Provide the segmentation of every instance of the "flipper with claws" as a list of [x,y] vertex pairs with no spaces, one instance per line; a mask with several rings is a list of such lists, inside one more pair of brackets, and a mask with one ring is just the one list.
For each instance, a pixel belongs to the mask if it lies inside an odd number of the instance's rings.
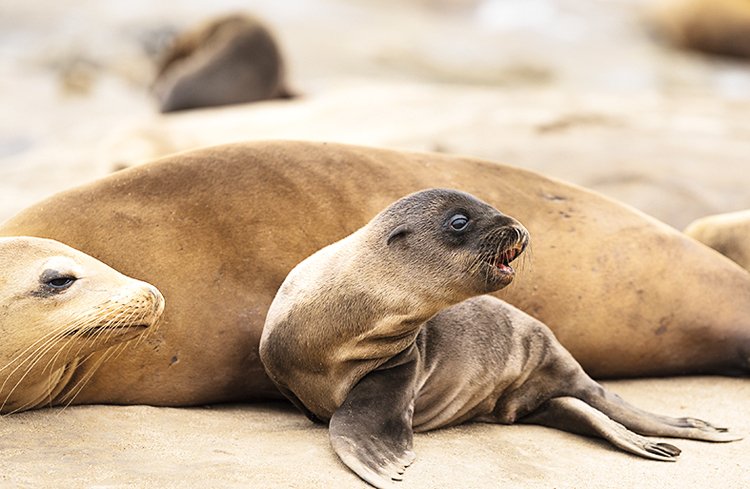
[[622,450],[650,459],[664,461],[675,461],[681,452],[678,448],[670,444],[654,442],[629,430],[600,411],[579,399],[571,397],[558,397],[546,402],[535,412],[519,421],[526,423],[538,424],[585,435],[603,438]]
[[330,420],[329,435],[333,449],[344,463],[365,481],[378,488],[391,487],[394,480],[401,480],[403,472],[416,459],[412,447],[412,420],[416,390],[417,367],[416,352],[412,349],[406,354],[396,356],[379,369],[371,372],[361,379],[349,393],[344,402],[335,412]]

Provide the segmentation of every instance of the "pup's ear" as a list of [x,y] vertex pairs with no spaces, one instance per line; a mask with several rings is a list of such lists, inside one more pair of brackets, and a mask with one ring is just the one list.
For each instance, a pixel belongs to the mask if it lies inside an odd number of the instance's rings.
[[391,245],[395,241],[406,236],[410,231],[410,230],[407,224],[401,224],[392,230],[389,235],[387,239],[387,245]]

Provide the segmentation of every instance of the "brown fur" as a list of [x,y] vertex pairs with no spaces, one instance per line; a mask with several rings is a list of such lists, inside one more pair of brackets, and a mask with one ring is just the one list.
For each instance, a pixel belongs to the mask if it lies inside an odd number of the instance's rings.
[[34,235],[57,239],[102,260],[126,274],[144,279],[161,289],[167,303],[159,338],[103,365],[78,401],[178,405],[240,400],[277,395],[256,354],[266,312],[277,289],[291,269],[305,257],[361,227],[381,209],[407,193],[430,187],[453,187],[470,193],[522,221],[535,240],[518,279],[497,295],[548,324],[558,338],[591,375],[601,377],[660,375],[737,370],[747,372],[750,352],[750,275],[731,261],[665,225],[630,208],[593,193],[526,171],[478,159],[329,144],[294,142],[260,142],[215,147],[171,156],[57,195],[30,208],[0,226],[0,235]]

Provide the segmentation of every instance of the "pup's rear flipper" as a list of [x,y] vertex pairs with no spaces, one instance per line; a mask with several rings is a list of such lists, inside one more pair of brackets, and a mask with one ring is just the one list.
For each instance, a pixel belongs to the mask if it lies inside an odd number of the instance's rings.
[[650,459],[665,461],[675,461],[680,453],[680,449],[670,444],[653,442],[629,430],[622,425],[614,421],[601,412],[577,398],[569,397],[561,397],[552,399],[544,404],[535,412],[523,418],[518,422],[543,425],[570,432],[603,438],[622,450]]
[[716,442],[728,442],[742,439],[742,436],[725,428],[715,426],[703,420],[688,417],[676,418],[650,413],[631,405],[617,395],[599,387],[588,390],[584,395],[585,402],[614,420],[631,430],[646,436],[671,437]]

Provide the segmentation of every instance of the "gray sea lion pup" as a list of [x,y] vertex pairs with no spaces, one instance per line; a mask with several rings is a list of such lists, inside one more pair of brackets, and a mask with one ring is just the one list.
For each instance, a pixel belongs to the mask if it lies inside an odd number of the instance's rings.
[[681,451],[672,445],[651,442],[628,429],[647,435],[689,438],[713,441],[732,441],[739,437],[696,419],[657,416],[632,407],[594,382],[542,323],[498,299],[483,295],[506,287],[515,275],[510,263],[524,251],[529,233],[516,221],[470,195],[453,190],[433,189],[412,194],[391,205],[358,231],[312,255],[292,270],[281,286],[269,310],[260,343],[260,356],[270,376],[283,392],[313,419],[330,420],[330,440],[341,460],[367,482],[378,487],[390,486],[413,460],[412,433],[448,426],[471,420],[508,424],[523,421],[604,438],[625,451],[656,460],[674,460]]
[[161,113],[187,109],[245,103],[277,98],[288,98],[292,96],[286,86],[283,57],[271,31],[258,19],[245,15],[236,14],[219,18],[202,26],[179,35],[161,60],[152,90],[158,100]]
[[143,337],[156,323],[164,310],[164,300],[160,292],[152,285],[126,276],[88,255],[53,240],[29,237],[0,238],[0,266],[3,278],[0,282],[0,333],[2,340],[0,351],[0,413],[4,414],[47,406],[66,405],[74,400],[104,361],[124,349],[128,341]]

